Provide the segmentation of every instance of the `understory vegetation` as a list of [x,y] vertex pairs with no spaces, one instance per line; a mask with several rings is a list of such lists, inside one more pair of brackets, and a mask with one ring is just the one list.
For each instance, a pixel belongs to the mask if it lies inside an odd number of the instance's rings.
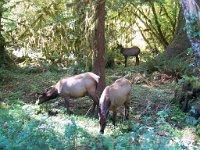
[[[200,149],[200,62],[199,58],[200,14],[200,1],[194,0],[112,0],[0,0],[0,150],[53,150],[57,149],[78,150],[177,150],[196,150]],[[53,85],[62,77],[74,75],[90,71],[100,76],[96,93],[100,94],[106,86],[111,84],[116,80],[122,77],[127,78],[132,84],[130,99],[130,109],[129,120],[123,120],[123,106],[117,110],[116,126],[112,126],[112,112],[110,113],[104,134],[99,134],[99,119],[87,112],[93,103],[90,97],[84,97],[70,100],[70,109],[72,113],[68,114],[62,98],[58,98],[39,105],[35,104],[40,94]],[[124,67],[124,61],[128,56],[128,67]],[[134,66],[136,59],[136,57],[140,65]]]
[[200,149],[200,128],[199,124],[200,120],[193,117],[188,113],[183,113],[178,106],[172,102],[174,95],[174,91],[177,86],[176,82],[172,80],[161,80],[156,73],[147,75],[144,80],[141,73],[139,78],[136,69],[140,70],[142,68],[126,68],[122,71],[121,65],[113,69],[106,69],[106,80],[107,84],[111,83],[117,78],[121,76],[125,76],[133,82],[132,92],[130,98],[131,102],[130,107],[130,117],[129,121],[121,121],[122,109],[119,109],[117,117],[117,126],[113,127],[111,121],[111,115],[110,115],[108,124],[105,130],[105,135],[98,134],[99,128],[98,119],[92,116],[85,116],[85,114],[92,104],[91,98],[87,97],[70,100],[70,107],[73,112],[73,115],[67,115],[63,100],[59,98],[38,106],[34,104],[37,98],[37,92],[42,92],[47,88],[56,83],[61,77],[73,74],[73,68],[68,68],[57,70],[46,67],[35,68],[33,67],[21,68],[13,70],[1,70],[0,100],[0,149],[65,149],[140,149]]

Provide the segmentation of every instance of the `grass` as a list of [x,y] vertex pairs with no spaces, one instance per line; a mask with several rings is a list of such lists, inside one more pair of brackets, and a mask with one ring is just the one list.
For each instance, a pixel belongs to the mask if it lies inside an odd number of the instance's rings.
[[[98,133],[99,128],[98,119],[84,116],[86,112],[92,103],[89,97],[70,100],[70,105],[73,115],[68,115],[63,105],[63,100],[59,98],[39,106],[34,104],[37,97],[37,92],[41,92],[53,84],[62,77],[73,73],[69,70],[61,70],[57,71],[47,70],[37,72],[37,68],[33,71],[29,68],[12,71],[5,71],[1,73],[0,92],[0,149],[10,150],[11,149],[84,149],[115,149],[119,150],[126,149],[200,149],[200,137],[196,133],[196,125],[191,122],[198,121],[181,112],[177,106],[170,103],[173,96],[176,84],[168,82],[164,84],[158,84],[160,82],[152,81],[153,84],[143,84],[133,85],[131,94],[130,115],[130,120],[122,122],[120,119],[121,114],[118,112],[116,128],[112,126],[110,116],[103,136]],[[124,71],[120,67],[115,70],[106,69],[106,80],[107,84],[111,84],[118,77],[136,72],[127,67]]]

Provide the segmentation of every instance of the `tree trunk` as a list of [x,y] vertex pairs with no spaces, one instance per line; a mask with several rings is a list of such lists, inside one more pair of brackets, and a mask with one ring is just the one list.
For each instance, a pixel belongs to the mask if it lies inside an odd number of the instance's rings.
[[185,21],[183,13],[183,10],[181,6],[178,19],[178,23],[176,31],[176,37],[175,35],[174,39],[170,45],[166,48],[163,54],[165,57],[170,58],[172,57],[176,57],[182,53],[187,52],[186,50],[191,47],[191,45],[186,33],[184,29],[185,25]]
[[2,29],[3,31],[2,27],[1,18],[2,20],[3,8],[2,9],[3,5],[4,4],[0,3],[0,68],[5,62],[5,42],[4,38],[1,33]]
[[[187,34],[193,49],[195,53],[196,62],[200,65],[200,38],[199,34],[196,35],[197,31],[198,33],[200,29],[200,9],[197,3],[195,0],[181,0],[182,4],[186,21],[187,25]],[[193,18],[196,17],[196,19]]]
[[167,40],[165,38],[161,29],[161,25],[158,19],[158,16],[157,16],[154,4],[154,2],[150,1],[150,5],[154,16],[156,26],[160,41],[161,41],[162,45],[166,48],[169,44]]
[[93,72],[98,75],[100,76],[100,80],[97,88],[98,92],[100,95],[105,87],[105,0],[97,0],[96,5],[95,19],[96,25],[95,23],[94,40],[94,59]]
[[3,1],[1,1],[0,4],[0,67],[5,66],[12,66],[10,65],[14,63],[13,62],[7,53],[6,54],[5,47],[5,40],[3,36],[2,35],[3,27],[2,22],[3,10],[3,6],[5,2]]

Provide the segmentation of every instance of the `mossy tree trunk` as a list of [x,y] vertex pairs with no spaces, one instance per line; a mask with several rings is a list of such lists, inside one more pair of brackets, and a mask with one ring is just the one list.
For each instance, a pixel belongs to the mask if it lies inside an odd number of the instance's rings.
[[[199,32],[200,16],[198,16],[200,13],[200,1],[198,1],[192,0],[181,0],[180,12],[179,13],[178,23],[176,31],[176,35],[173,41],[165,50],[163,54],[166,58],[168,58],[180,56],[180,54],[182,54],[186,56],[187,49],[192,47],[195,52],[196,61],[199,65],[200,63],[200,39],[198,33],[196,36],[195,32]],[[195,21],[191,19],[195,14],[197,17],[197,21],[195,22],[196,26],[194,29],[194,24],[191,24],[191,21]],[[196,8],[196,15],[195,13],[191,14],[192,13],[188,10],[191,9],[193,12]],[[192,1],[193,1],[194,5],[197,5],[194,7],[188,5],[192,4]],[[187,31],[186,33],[185,27],[187,27]],[[195,29],[196,31],[192,30]],[[187,21],[187,25],[186,23]],[[192,34],[192,38],[191,36]]]
[[186,23],[185,22],[184,16],[183,14],[183,10],[181,6],[178,19],[178,24],[176,30],[176,37],[175,35],[174,39],[171,44],[169,44],[167,48],[165,50],[163,54],[164,56],[168,58],[175,57],[176,57],[182,53],[186,52],[187,49],[191,47],[191,45],[189,39],[188,39],[186,31],[184,29]]
[[200,27],[200,9],[199,0],[183,0],[181,1],[184,12],[184,15],[186,20],[187,34],[190,41],[192,47],[195,53],[196,62],[200,65],[200,37],[199,33]]
[[1,1],[0,4],[0,67],[5,66],[9,66],[13,63],[12,61],[6,52],[5,48],[6,42],[5,44],[5,40],[2,34],[3,29],[2,20],[3,13],[4,11],[3,6],[5,3],[5,1]]
[[100,80],[97,88],[98,92],[100,95],[105,87],[105,0],[97,0],[96,4],[95,17],[95,23],[94,40],[94,57],[93,72],[98,75],[100,76]]
[[3,3],[0,3],[0,66],[2,66],[5,62],[5,42],[4,38],[1,33],[3,29],[1,28],[3,28],[2,23],[3,8]]

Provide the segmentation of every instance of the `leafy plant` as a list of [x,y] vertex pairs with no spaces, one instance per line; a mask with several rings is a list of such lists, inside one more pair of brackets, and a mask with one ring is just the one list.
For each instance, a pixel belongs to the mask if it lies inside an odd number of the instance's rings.
[[150,73],[156,71],[157,71],[171,75],[177,77],[179,77],[185,74],[191,74],[192,72],[191,67],[186,63],[185,62],[183,58],[172,58],[167,60],[163,58],[162,58],[155,60],[152,58],[147,58],[147,62],[146,65],[147,69]]
[[181,84],[188,83],[190,83],[191,84],[193,88],[200,88],[200,82],[198,77],[192,76],[183,75],[181,80],[180,81]]
[[[29,95],[24,95],[25,90],[30,93],[43,90],[47,87],[52,85],[61,77],[73,72],[70,68],[58,71],[49,70],[44,72],[36,73],[29,73],[26,69],[24,70],[7,71],[9,77],[11,74],[15,79],[0,87],[1,91],[0,95],[3,99],[0,103],[0,149],[10,150],[11,149],[106,149],[110,150],[117,149],[183,149],[189,149],[190,147],[199,149],[198,137],[195,139],[196,143],[191,140],[193,142],[185,142],[183,138],[184,136],[184,129],[191,127],[196,130],[196,134],[199,134],[199,120],[189,117],[188,114],[184,113],[174,104],[170,104],[170,101],[173,96],[173,84],[163,85],[157,87],[145,85],[134,85],[133,88],[134,93],[130,95],[132,100],[130,106],[130,121],[120,122],[118,114],[116,127],[111,126],[111,119],[108,119],[108,123],[106,129],[106,133],[102,135],[98,133],[98,119],[83,116],[85,109],[85,99],[78,99],[70,102],[73,108],[79,108],[80,105],[84,107],[79,110],[76,110],[74,115],[67,115],[66,110],[63,106],[63,102],[56,100],[47,105],[42,105],[38,106],[30,103],[29,99],[33,98]],[[121,75],[127,75],[132,74],[134,70],[128,68],[124,69],[121,65],[114,70],[107,69],[105,73],[109,74],[108,83],[111,83]],[[184,81],[197,82],[196,78],[183,77]],[[57,111],[57,115],[49,115],[48,111]],[[21,83],[16,87],[16,80]],[[79,111],[81,115],[76,114]],[[196,135],[193,132],[191,134]]]
[[68,140],[67,139],[68,143],[67,141],[68,146],[67,144],[67,149],[75,149],[76,145],[76,143],[78,131],[77,129],[78,129],[74,119],[70,121],[72,122],[71,123],[65,126],[65,136]]

